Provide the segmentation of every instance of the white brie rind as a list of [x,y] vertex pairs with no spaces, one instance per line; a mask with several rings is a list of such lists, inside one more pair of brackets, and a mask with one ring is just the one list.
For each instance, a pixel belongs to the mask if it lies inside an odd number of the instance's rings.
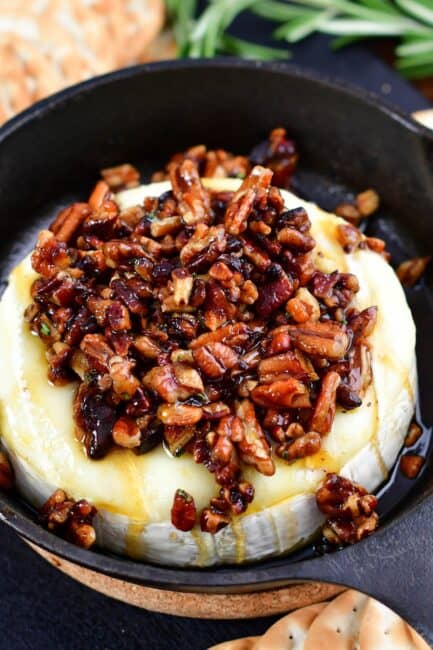
[[[218,489],[212,474],[186,454],[178,458],[171,458],[161,446],[140,457],[125,449],[114,450],[101,460],[89,460],[75,435],[71,406],[76,384],[56,388],[48,383],[44,342],[31,334],[23,316],[24,309],[31,302],[30,287],[36,276],[27,257],[12,273],[0,306],[0,356],[2,363],[0,386],[2,442],[8,451],[16,473],[18,488],[29,502],[38,508],[59,486],[75,499],[86,498],[98,508],[95,524],[99,546],[133,558],[173,566],[205,566],[252,561],[289,552],[312,538],[324,521],[316,505],[314,493],[328,471],[335,471],[363,485],[370,491],[375,490],[386,478],[402,445],[413,413],[416,389],[415,328],[402,288],[391,267],[376,253],[364,249],[346,255],[337,240],[336,227],[342,220],[287,192],[283,192],[286,208],[305,207],[312,223],[312,234],[317,243],[314,253],[317,266],[324,272],[338,271],[355,273],[362,287],[354,300],[359,310],[374,305],[379,307],[377,324],[371,337],[373,380],[359,408],[348,412],[338,409],[331,432],[323,439],[323,447],[316,455],[288,464],[276,457],[276,473],[266,477],[249,466],[244,466],[243,475],[255,486],[255,497],[247,512],[217,534],[202,533],[198,526],[190,532],[179,532],[170,523],[170,511],[176,489],[181,488],[193,495],[198,510],[205,508]],[[116,199],[122,208],[143,203],[144,196],[156,196],[171,188],[168,182],[141,187],[120,193]],[[234,179],[204,179],[205,186],[218,190],[236,190],[241,182]]]

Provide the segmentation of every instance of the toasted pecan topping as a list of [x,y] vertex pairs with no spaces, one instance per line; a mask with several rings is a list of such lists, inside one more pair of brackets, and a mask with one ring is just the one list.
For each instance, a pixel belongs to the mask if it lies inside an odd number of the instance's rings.
[[13,488],[15,481],[14,472],[12,467],[5,453],[0,452],[0,489],[5,490],[9,490]]
[[417,283],[424,273],[432,257],[426,256],[428,257],[418,257],[402,262],[397,269],[397,275],[403,285],[410,287]]
[[422,429],[416,422],[412,422],[410,426],[404,443],[406,447],[410,447],[414,445],[418,441],[422,434]]
[[400,462],[400,468],[402,472],[407,478],[411,479],[415,479],[418,475],[421,469],[425,462],[425,458],[419,455],[413,454],[406,454],[401,457]]
[[195,525],[197,513],[193,497],[183,490],[178,489],[175,494],[171,512],[171,520],[174,526],[178,529],[186,532],[191,530]]
[[96,535],[95,530],[92,524],[97,510],[84,499],[75,502],[62,490],[59,489],[54,492],[40,509],[39,514],[40,522],[49,530],[79,546],[86,549],[90,548],[96,542]]
[[[340,272],[324,273],[316,268],[310,219],[304,208],[286,209],[280,191],[271,182],[286,186],[296,163],[296,150],[283,129],[275,129],[268,140],[255,149],[250,160],[200,146],[174,157],[166,168],[173,188],[159,197],[146,197],[141,205],[121,211],[112,192],[138,183],[138,172],[128,164],[106,170],[86,203],[75,204],[61,212],[49,230],[41,233],[31,261],[39,276],[32,286],[32,303],[24,314],[31,330],[46,344],[50,380],[57,385],[77,381],[74,410],[77,434],[90,458],[101,458],[115,446],[141,454],[162,443],[174,455],[190,454],[213,474],[219,490],[199,518],[203,531],[216,532],[230,522],[230,518],[245,511],[254,496],[254,487],[242,477],[246,463],[268,477],[275,472],[274,454],[291,462],[320,451],[322,437],[331,430],[337,406],[358,407],[371,380],[369,340],[378,315],[374,306],[359,313],[353,301],[360,285],[354,275]],[[176,495],[172,513],[175,526],[188,531],[197,519],[188,496]],[[221,177],[242,175],[243,181],[236,193],[207,191],[200,179],[204,175]],[[380,247],[347,224],[339,230],[345,246]],[[366,196],[362,210],[366,214],[371,196]]]
[[323,535],[331,543],[336,545],[353,544],[374,532],[378,525],[379,519],[376,510],[379,501],[374,495],[368,494],[365,488],[347,479],[335,474],[328,474],[323,484],[316,492],[316,500],[319,508],[328,518],[323,528]]

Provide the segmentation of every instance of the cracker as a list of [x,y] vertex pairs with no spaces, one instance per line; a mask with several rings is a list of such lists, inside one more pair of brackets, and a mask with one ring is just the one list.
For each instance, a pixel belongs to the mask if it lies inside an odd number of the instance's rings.
[[303,650],[305,639],[312,624],[317,617],[326,607],[328,603],[320,603],[297,610],[284,617],[272,626],[269,629],[257,642],[254,646],[253,650],[291,650]]
[[359,645],[357,644],[361,622],[368,599],[366,595],[350,590],[340,595],[325,608],[321,612],[313,622],[304,642],[304,650],[320,650],[327,648],[334,650],[359,650]]
[[365,608],[360,629],[359,638],[360,650],[429,650],[429,646],[419,637],[415,631],[394,612],[384,605],[373,599],[369,599]]

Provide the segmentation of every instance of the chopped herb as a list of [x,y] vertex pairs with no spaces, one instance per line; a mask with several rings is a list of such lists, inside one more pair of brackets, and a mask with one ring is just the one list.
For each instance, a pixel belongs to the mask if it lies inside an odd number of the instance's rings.
[[125,400],[126,401],[131,399],[131,397],[128,393],[124,392],[126,393],[122,393],[121,396],[122,400]]
[[209,401],[208,397],[205,393],[201,392],[200,392],[193,395],[192,398],[204,404],[207,404]]
[[182,489],[177,489],[176,492],[176,496],[180,497],[184,499],[188,502],[191,502],[192,500],[192,496]]
[[40,331],[42,335],[46,336],[50,336],[51,334],[51,330],[49,326],[44,322],[42,322],[40,327]]

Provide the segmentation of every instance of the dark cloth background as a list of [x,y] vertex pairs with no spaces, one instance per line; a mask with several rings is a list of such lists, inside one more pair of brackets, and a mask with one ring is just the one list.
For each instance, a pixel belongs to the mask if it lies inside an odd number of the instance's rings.
[[[169,650],[203,650],[209,646],[232,638],[262,634],[276,618],[264,618],[251,621],[203,621],[159,615],[128,606],[105,597],[84,587],[63,575],[37,556],[4,525],[0,525],[0,650],[85,649],[99,650],[146,649]],[[429,106],[428,101],[365,48],[358,46],[334,54],[329,50],[327,38],[313,37],[293,48],[292,62],[311,70],[364,87],[380,95],[387,101],[407,111],[411,111]],[[268,25],[252,16],[245,16],[235,24],[234,28],[238,35],[269,44]]]

